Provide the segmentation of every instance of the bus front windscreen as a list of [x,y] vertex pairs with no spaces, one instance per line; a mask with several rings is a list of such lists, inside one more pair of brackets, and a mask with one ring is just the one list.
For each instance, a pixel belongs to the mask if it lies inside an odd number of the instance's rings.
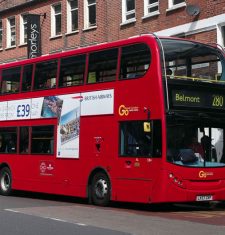
[[225,60],[224,55],[218,48],[196,42],[184,40],[170,39],[162,39],[160,40],[164,54],[164,59],[165,72],[163,73],[166,77],[168,79],[186,80],[202,82],[219,83],[225,84]]
[[224,143],[225,125],[211,125],[210,122],[204,125],[204,121],[199,121],[191,119],[178,119],[168,118],[167,127],[167,161],[175,164],[180,165],[192,167],[221,167],[225,166]]
[[164,82],[167,95],[167,110],[167,161],[179,165],[190,167],[225,167],[225,147],[224,143],[225,127],[225,88],[225,60],[224,53],[216,47],[197,42],[180,39],[161,38],[159,43],[161,47],[162,70],[164,75]]

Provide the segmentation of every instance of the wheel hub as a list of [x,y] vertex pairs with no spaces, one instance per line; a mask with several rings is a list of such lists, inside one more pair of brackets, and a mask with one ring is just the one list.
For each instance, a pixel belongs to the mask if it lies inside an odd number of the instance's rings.
[[108,187],[107,182],[103,179],[99,179],[96,183],[95,187],[95,191],[98,198],[104,198],[104,197],[108,192]]
[[1,181],[1,187],[3,191],[7,191],[9,189],[10,185],[10,178],[9,174],[5,172],[2,176]]

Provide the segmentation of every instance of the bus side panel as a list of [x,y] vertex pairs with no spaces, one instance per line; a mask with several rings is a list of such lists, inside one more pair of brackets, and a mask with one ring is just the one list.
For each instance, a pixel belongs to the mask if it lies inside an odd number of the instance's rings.
[[[171,170],[161,170],[160,176],[153,187],[153,195],[152,202],[156,203],[163,202],[192,202],[196,201],[198,196],[212,196],[212,200],[224,200],[225,190],[225,179],[223,179],[223,169],[216,169],[217,172],[217,177],[214,177],[214,179],[201,179],[197,178],[198,174],[203,170],[195,169],[182,169],[182,175],[179,169],[168,167]],[[211,171],[215,170],[215,169],[211,169]],[[209,167],[207,170],[210,171]]]
[[[116,172],[114,172],[114,176],[113,196],[113,200],[124,201],[134,202],[147,203],[151,203],[154,192],[153,187],[159,176],[161,161],[160,159],[148,158],[139,158],[141,159],[133,158],[119,158],[117,163]],[[130,163],[129,167],[127,167],[126,162],[129,161]]]
[[151,202],[151,193],[152,183],[151,181],[139,180],[132,180],[126,179],[128,180],[115,180],[115,186],[114,191],[115,191],[112,199],[117,201],[132,202],[148,203]]
[[[64,195],[68,195],[82,197],[86,197],[86,184],[88,176],[87,171],[82,173],[82,175],[77,173],[82,168],[80,162],[73,159],[54,159],[54,157],[44,156],[22,156],[18,157],[14,156],[8,156],[12,158],[10,159],[5,158],[4,161],[8,164],[12,174],[12,188],[14,189],[28,191],[48,193]],[[51,173],[43,173],[41,168],[43,167],[43,163],[50,164],[53,169]],[[20,168],[15,162],[20,160]]]
[[182,202],[187,200],[187,191],[183,188],[178,186],[174,181],[169,179],[169,172],[166,170],[161,169],[160,172],[158,179],[156,180],[154,185],[153,188],[153,194],[152,201],[153,203],[168,202]]

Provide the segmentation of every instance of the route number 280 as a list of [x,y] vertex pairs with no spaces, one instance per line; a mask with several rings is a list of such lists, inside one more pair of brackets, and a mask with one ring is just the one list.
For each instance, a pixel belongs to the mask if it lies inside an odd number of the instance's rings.
[[28,104],[24,105],[18,105],[17,108],[17,117],[28,117],[30,114],[30,105]]
[[212,105],[214,107],[223,107],[224,103],[224,97],[222,96],[213,96],[213,100]]

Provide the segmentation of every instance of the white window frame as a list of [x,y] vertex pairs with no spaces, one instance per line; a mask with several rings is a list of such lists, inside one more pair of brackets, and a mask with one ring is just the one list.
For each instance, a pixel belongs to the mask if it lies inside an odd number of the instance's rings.
[[[76,8],[72,8],[71,5],[71,0],[67,0],[67,33],[71,33],[79,31],[77,30],[79,29],[72,30],[72,13],[75,11],[79,12],[78,11],[78,7]],[[78,0],[77,3],[78,5]],[[78,22],[78,19],[77,20]]]
[[217,40],[218,44],[222,46],[225,51],[225,22],[222,24],[218,25],[217,36]]
[[[52,5],[51,6],[51,37],[57,37],[62,35],[62,6],[61,2],[57,3],[56,3]],[[61,15],[61,32],[60,34],[56,34],[56,17],[57,15]],[[60,13],[56,13],[55,11],[55,7],[57,6],[59,5],[61,6],[61,10]]]
[[89,7],[95,5],[97,11],[97,9],[96,0],[95,1],[95,3],[89,4],[88,5],[88,0],[84,0],[84,29],[94,28],[96,27],[96,23],[95,25],[91,25],[89,21]]
[[[224,23],[218,24],[217,27],[217,41],[218,45],[222,47],[225,51],[225,21]],[[222,72],[222,68],[221,65],[218,65],[218,73],[221,73]]]
[[4,48],[3,47],[3,22],[4,21],[0,20],[1,24],[0,31],[0,39],[1,37],[0,49]]
[[23,14],[21,15],[20,16],[20,44],[22,45],[27,44],[27,41],[25,41],[25,29],[27,29],[27,20],[25,21],[24,17],[26,16],[27,18],[27,14]]
[[[16,17],[14,16],[10,17],[7,20],[7,40],[6,45],[7,43],[7,48],[15,47],[16,46]],[[11,29],[14,29],[15,33],[14,38],[15,36],[14,40],[12,40],[12,34],[13,30]],[[13,18],[15,21],[15,25],[12,26],[10,21],[12,20]],[[13,41],[15,42],[15,45],[12,45],[12,41]]]
[[[154,16],[159,14],[159,4],[159,0],[158,1],[158,2],[152,3],[149,4],[149,0],[144,0],[144,17],[153,16]],[[157,10],[153,12],[149,13],[148,10],[154,7],[155,7],[158,6],[158,10]]]
[[[127,11],[127,0],[122,0],[122,24],[124,24],[134,22],[136,21],[136,6],[135,7],[133,10]],[[135,14],[135,16],[132,18],[127,20],[127,16],[131,15],[129,14]],[[135,2],[135,0],[134,0],[134,4]]]
[[167,10],[171,10],[186,6],[186,1],[184,0],[184,2],[176,4],[174,4],[174,0],[168,0],[168,7],[169,9]]

